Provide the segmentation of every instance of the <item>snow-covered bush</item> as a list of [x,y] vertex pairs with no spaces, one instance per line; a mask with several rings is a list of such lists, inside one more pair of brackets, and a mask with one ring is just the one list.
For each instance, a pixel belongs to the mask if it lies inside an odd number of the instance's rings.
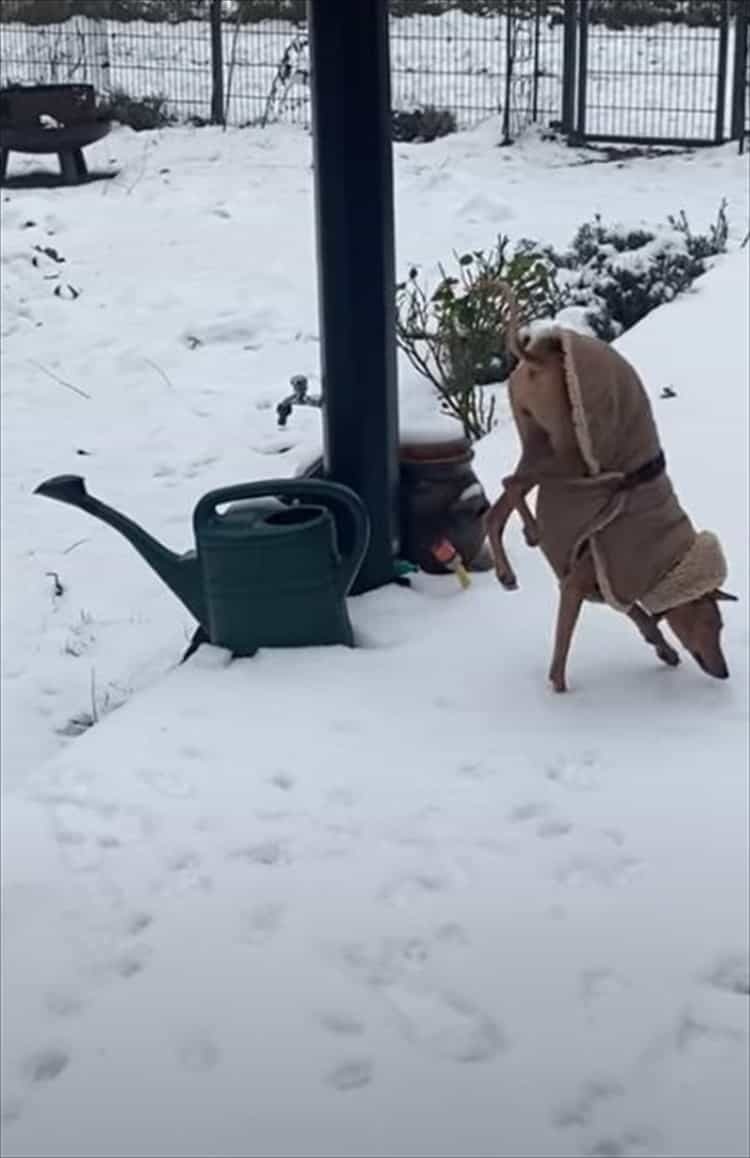
[[563,254],[548,250],[549,258],[558,269],[561,298],[564,305],[584,307],[587,322],[598,336],[609,341],[633,326],[652,310],[683,292],[707,269],[707,259],[726,250],[728,227],[724,201],[719,209],[716,221],[706,234],[693,234],[683,211],[678,217],[669,217],[667,226],[656,229],[628,228],[621,225],[605,225],[599,215],[579,229],[568,252]]
[[693,27],[702,26],[717,27],[720,20],[719,6],[711,0],[593,0],[589,9],[589,19],[592,24],[600,23],[613,30],[622,30],[629,27],[650,26],[661,23],[682,24]]
[[392,139],[401,142],[429,142],[457,131],[456,117],[450,109],[437,109],[433,105],[411,111],[397,110],[392,111]]
[[497,285],[501,279],[513,287],[522,320],[554,315],[560,303],[553,262],[530,241],[520,241],[510,253],[508,238],[501,236],[493,250],[454,255],[456,274],[449,274],[440,266],[441,279],[430,293],[420,282],[418,269],[412,268],[407,279],[397,286],[397,342],[411,363],[435,387],[444,410],[462,422],[467,438],[476,439],[489,431],[494,423],[495,400],[482,387],[506,380],[513,362],[506,345],[507,304]]
[[568,251],[559,253],[524,238],[510,251],[507,237],[500,237],[494,250],[455,255],[457,277],[440,268],[441,277],[434,290],[426,290],[415,267],[396,290],[398,344],[413,366],[435,387],[444,410],[462,423],[466,436],[473,440],[488,432],[494,424],[495,400],[483,387],[506,380],[514,364],[506,344],[507,304],[498,287],[500,279],[512,285],[518,303],[521,323],[553,319],[566,310],[568,319],[576,310],[588,329],[608,342],[686,289],[707,270],[708,259],[726,251],[728,234],[726,202],[721,202],[714,225],[704,234],[693,233],[684,213],[669,217],[665,226],[654,228],[606,225],[598,215],[578,229]]
[[176,116],[168,111],[165,97],[158,94],[136,98],[121,90],[113,90],[100,107],[101,114],[111,120],[130,127],[137,131],[151,130],[164,127],[176,122]]

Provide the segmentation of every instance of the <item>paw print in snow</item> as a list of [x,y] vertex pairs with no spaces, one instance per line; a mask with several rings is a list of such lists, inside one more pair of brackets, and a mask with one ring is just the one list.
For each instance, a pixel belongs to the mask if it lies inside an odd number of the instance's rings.
[[750,958],[746,952],[727,955],[718,960],[707,976],[708,983],[718,989],[729,993],[746,996],[750,995]]
[[373,1062],[367,1058],[353,1058],[344,1061],[335,1066],[325,1077],[325,1083],[338,1091],[349,1091],[358,1089],[368,1085],[372,1081],[374,1070]]

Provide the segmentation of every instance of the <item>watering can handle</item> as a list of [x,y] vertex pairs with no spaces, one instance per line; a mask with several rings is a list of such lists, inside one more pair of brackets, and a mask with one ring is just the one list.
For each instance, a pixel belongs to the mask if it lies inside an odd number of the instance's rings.
[[220,505],[255,498],[282,498],[318,502],[332,511],[340,538],[342,517],[349,521],[347,541],[350,545],[346,553],[341,550],[341,588],[343,594],[347,594],[359,570],[369,543],[370,531],[369,517],[362,501],[354,491],[344,485],[320,479],[290,479],[286,478],[229,486],[209,492],[200,499],[194,510],[193,523],[197,540],[200,526],[216,516],[216,508]]

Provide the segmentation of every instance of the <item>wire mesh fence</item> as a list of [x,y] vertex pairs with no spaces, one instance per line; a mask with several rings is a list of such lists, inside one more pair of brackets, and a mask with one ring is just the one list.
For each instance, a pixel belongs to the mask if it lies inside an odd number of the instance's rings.
[[[695,142],[721,139],[738,121],[738,87],[745,102],[745,60],[734,51],[736,0],[640,0],[641,22],[629,23],[622,18],[640,7],[638,0],[456,0],[453,6],[443,0],[390,0],[392,99],[394,110],[434,109],[446,113],[457,128],[469,128],[490,115],[502,115],[504,138],[510,140],[529,123],[564,124],[563,97],[566,80],[574,96],[566,128],[582,138]],[[212,119],[239,126],[280,122],[310,124],[309,73],[304,2],[292,0],[96,0],[33,0],[37,18],[45,4],[50,15],[74,13],[54,23],[29,23],[29,0],[4,0],[0,30],[0,79],[3,84],[87,81],[104,94],[118,92],[137,102],[149,98],[163,105],[165,118],[181,121]],[[136,19],[116,19],[104,13],[136,13]],[[573,22],[572,54],[565,26]],[[7,18],[27,12],[27,20]],[[143,19],[146,14],[172,17]],[[744,125],[747,103],[740,110]]]
[[[588,0],[582,0],[581,9],[580,68],[585,75],[578,101],[578,133],[590,139],[679,142],[723,141],[729,89],[727,83],[730,12],[728,0],[705,0],[705,24],[697,25],[659,23],[647,28],[615,27],[615,21],[594,24],[587,19]],[[609,7],[615,15],[619,0],[599,0],[599,10]]]

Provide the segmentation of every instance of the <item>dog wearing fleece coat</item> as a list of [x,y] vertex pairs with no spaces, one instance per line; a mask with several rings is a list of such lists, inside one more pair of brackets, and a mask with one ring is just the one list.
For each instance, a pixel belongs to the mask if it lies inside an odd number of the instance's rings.
[[[664,663],[674,667],[680,659],[658,627],[662,617],[705,673],[724,680],[729,674],[720,641],[723,620],[717,603],[737,598],[720,590],[728,572],[721,546],[714,533],[696,531],[673,490],[648,397],[636,370],[606,342],[555,326],[533,337],[519,333],[517,306],[509,286],[501,287],[509,308],[509,348],[519,361],[509,380],[510,404],[523,449],[515,472],[503,480],[503,493],[487,514],[486,527],[499,582],[510,591],[518,585],[502,543],[503,528],[513,510],[520,512],[528,545],[539,545],[560,582],[560,598],[550,679],[556,692],[566,691],[566,665],[572,638],[584,600],[603,602],[628,616]],[[528,509],[526,494],[538,487],[535,516]]]

